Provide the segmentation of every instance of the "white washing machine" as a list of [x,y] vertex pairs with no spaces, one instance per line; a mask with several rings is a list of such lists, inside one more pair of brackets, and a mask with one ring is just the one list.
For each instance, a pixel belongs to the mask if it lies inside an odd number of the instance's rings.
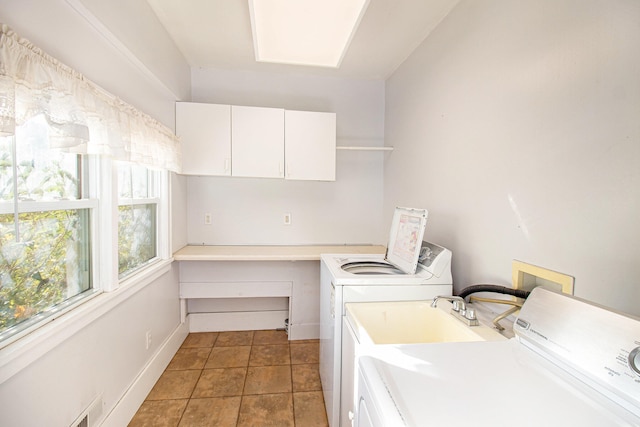
[[347,415],[341,413],[340,406],[342,335],[342,324],[345,313],[345,303],[353,302],[394,301],[431,299],[439,295],[452,295],[451,251],[438,245],[422,241],[428,213],[424,210],[404,208],[395,208],[386,255],[365,255],[325,254],[321,255],[320,373],[329,427],[350,426]]
[[536,288],[526,301],[514,325],[515,338],[503,341],[379,346],[376,352],[359,359],[358,397],[354,427],[449,426],[578,426],[591,427],[614,426],[640,426],[640,320],[619,314],[568,296]]

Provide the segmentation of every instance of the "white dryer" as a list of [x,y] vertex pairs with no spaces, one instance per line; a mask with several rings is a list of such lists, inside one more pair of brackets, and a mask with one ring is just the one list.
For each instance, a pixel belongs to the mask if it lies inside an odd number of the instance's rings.
[[358,404],[354,427],[418,427],[426,425],[449,426],[578,426],[591,427],[614,426],[640,426],[640,319],[628,317],[571,297],[535,288],[523,306],[514,326],[516,337],[505,341],[399,345],[383,345],[359,360]]
[[347,414],[342,414],[340,409],[341,391],[341,364],[343,319],[346,313],[344,304],[352,302],[397,301],[431,299],[440,295],[452,295],[451,251],[435,244],[422,241],[427,215],[427,211],[397,207],[393,219],[386,255],[361,255],[325,254],[321,255],[320,374],[328,420],[330,427],[351,426]]

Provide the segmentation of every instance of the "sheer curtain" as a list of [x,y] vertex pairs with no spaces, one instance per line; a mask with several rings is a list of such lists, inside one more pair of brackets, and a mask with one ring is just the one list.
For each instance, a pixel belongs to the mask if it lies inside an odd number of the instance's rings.
[[49,126],[49,147],[76,153],[106,155],[118,160],[130,161],[150,167],[180,172],[181,160],[179,140],[170,129],[123,101],[108,93],[76,71],[47,54],[27,40],[20,37],[4,24],[0,28],[0,136],[14,135],[15,127],[42,113]]

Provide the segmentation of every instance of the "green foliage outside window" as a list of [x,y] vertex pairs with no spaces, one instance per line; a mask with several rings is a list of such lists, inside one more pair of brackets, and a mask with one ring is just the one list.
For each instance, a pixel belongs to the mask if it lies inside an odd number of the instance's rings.
[[119,213],[118,224],[118,273],[122,277],[138,269],[157,256],[157,204],[150,202],[155,198],[157,189],[154,183],[157,173],[143,166],[125,162],[117,162],[118,180],[118,193],[120,201],[118,208]]
[[[1,340],[55,312],[91,289],[91,221],[93,208],[87,207],[89,201],[83,193],[86,183],[83,177],[92,176],[98,179],[114,179],[111,175],[103,177],[92,171],[87,172],[84,168],[87,162],[78,155],[48,149],[45,123],[41,120],[33,120],[16,130],[15,137],[0,138],[0,336]],[[157,202],[155,181],[157,173],[140,166],[124,163],[118,165],[118,193],[121,203],[118,207],[118,271],[121,277],[137,270],[157,256]]]
[[72,208],[81,196],[81,160],[78,155],[49,150],[47,146],[46,130],[37,119],[17,129],[15,138],[0,138],[0,246],[0,335],[20,323],[49,314],[61,304],[91,288],[90,271],[90,208]]
[[145,204],[143,205],[127,205],[119,206],[118,259],[119,264],[118,269],[119,275],[134,270],[153,258],[156,257],[156,238],[155,240],[156,215],[155,204]]
[[84,210],[61,210],[43,212],[23,213],[19,215],[20,242],[16,242],[14,215],[0,215],[0,332],[18,324],[59,304],[71,297],[89,289],[88,271],[83,266],[89,266],[84,244],[88,234],[88,212]]

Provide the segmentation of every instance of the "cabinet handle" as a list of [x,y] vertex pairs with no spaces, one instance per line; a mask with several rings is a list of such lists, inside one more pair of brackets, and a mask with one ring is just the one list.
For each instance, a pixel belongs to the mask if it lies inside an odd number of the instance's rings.
[[284,176],[283,166],[283,162],[278,162],[278,170],[279,176]]
[[224,170],[225,172],[229,172],[230,168],[230,160],[229,158],[225,158],[224,163]]

